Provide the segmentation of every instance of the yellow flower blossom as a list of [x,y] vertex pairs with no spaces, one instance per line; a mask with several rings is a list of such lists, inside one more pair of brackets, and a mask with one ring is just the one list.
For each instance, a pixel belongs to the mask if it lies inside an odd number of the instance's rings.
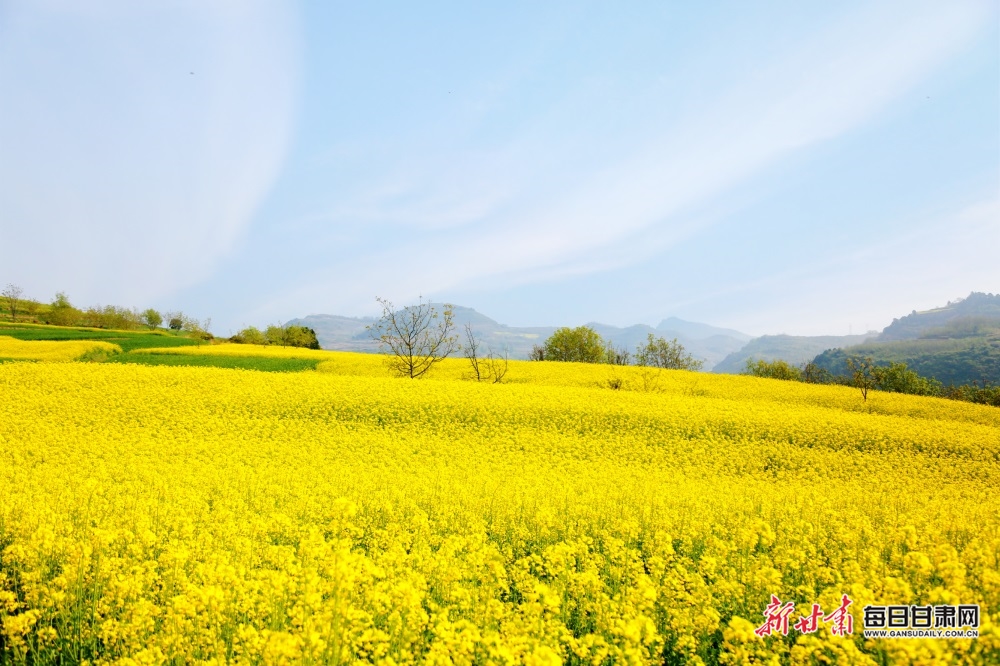
[[[905,395],[873,394],[866,403],[851,389],[665,370],[647,392],[634,368],[619,368],[626,390],[609,389],[605,368],[575,364],[512,362],[504,385],[471,382],[461,359],[449,359],[420,382],[393,378],[378,356],[239,345],[160,349],[162,353],[293,355],[322,359],[317,372],[282,374],[211,368],[64,363],[7,363],[0,371],[0,663],[383,663],[595,664],[984,663],[998,650],[1000,618],[1000,409]],[[982,636],[975,640],[866,640],[859,634],[864,604],[980,604]],[[755,632],[772,594],[794,603],[797,614],[817,602],[829,613],[849,594],[856,633],[841,638],[827,631],[761,639]]]
[[99,351],[115,354],[122,351],[119,346],[103,341],[79,340],[56,341],[42,340],[20,340],[12,337],[0,335],[0,359],[32,360],[52,362],[63,362],[76,360],[88,352]]

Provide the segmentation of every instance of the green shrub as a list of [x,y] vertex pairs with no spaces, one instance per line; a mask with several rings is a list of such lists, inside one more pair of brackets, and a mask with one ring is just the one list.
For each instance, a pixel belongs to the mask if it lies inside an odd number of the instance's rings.
[[544,360],[571,362],[602,363],[606,358],[605,342],[595,330],[586,326],[582,326],[574,328],[564,327],[558,329],[545,341],[544,350]]
[[876,390],[909,394],[935,396],[940,394],[942,389],[941,383],[933,379],[922,377],[915,372],[908,369],[906,364],[893,362],[887,367],[878,366],[874,370],[875,386]]
[[769,361],[762,359],[753,360],[752,358],[747,360],[744,373],[752,376],[784,380],[802,381],[802,372],[796,367],[790,365],[785,361],[780,359]]
[[703,362],[694,358],[675,338],[669,341],[662,337],[655,337],[652,333],[648,333],[646,344],[637,346],[635,355],[636,365],[666,369],[701,370]]

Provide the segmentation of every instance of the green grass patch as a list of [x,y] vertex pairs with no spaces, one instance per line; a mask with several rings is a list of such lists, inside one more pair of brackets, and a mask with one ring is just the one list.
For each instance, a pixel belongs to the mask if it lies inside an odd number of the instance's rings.
[[45,340],[49,341],[92,340],[106,341],[118,345],[125,352],[147,348],[185,346],[198,344],[197,340],[163,331],[141,331],[131,332],[127,331],[24,325],[15,326],[14,325],[0,326],[0,335],[28,341]]
[[[199,341],[189,338],[173,336],[149,335],[137,335],[132,337],[114,338],[105,338],[106,341],[111,342],[120,346],[124,352],[130,352],[134,350],[141,349],[159,347],[175,347],[197,345]],[[208,344],[204,342],[200,344]]]
[[314,369],[321,359],[297,359],[253,357],[214,356],[204,355],[128,353],[112,356],[106,360],[110,363],[131,363],[147,365],[190,366],[201,366],[255,370],[265,372],[297,372]]
[[14,358],[0,357],[0,364],[18,362],[33,362],[31,363],[38,362],[34,359],[28,359]]

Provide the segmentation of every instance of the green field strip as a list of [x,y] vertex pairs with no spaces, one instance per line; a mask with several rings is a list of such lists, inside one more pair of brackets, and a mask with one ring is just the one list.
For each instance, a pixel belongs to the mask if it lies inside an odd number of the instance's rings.
[[321,359],[292,359],[282,358],[185,355],[127,353],[110,357],[106,362],[125,364],[131,363],[145,365],[186,366],[218,367],[232,369],[245,369],[266,372],[299,372],[314,369]]

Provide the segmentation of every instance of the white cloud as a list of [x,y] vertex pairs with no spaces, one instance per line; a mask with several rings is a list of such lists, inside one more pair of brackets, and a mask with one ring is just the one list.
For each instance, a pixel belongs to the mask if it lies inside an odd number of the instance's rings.
[[5,248],[19,248],[5,259],[3,279],[21,283],[34,297],[47,298],[60,289],[85,306],[98,301],[140,305],[209,276],[219,258],[229,251],[276,178],[290,142],[295,110],[299,52],[296,16],[287,4],[266,2],[83,3],[51,1],[8,4],[0,29],[0,89],[5,90],[0,121],[0,222]]

